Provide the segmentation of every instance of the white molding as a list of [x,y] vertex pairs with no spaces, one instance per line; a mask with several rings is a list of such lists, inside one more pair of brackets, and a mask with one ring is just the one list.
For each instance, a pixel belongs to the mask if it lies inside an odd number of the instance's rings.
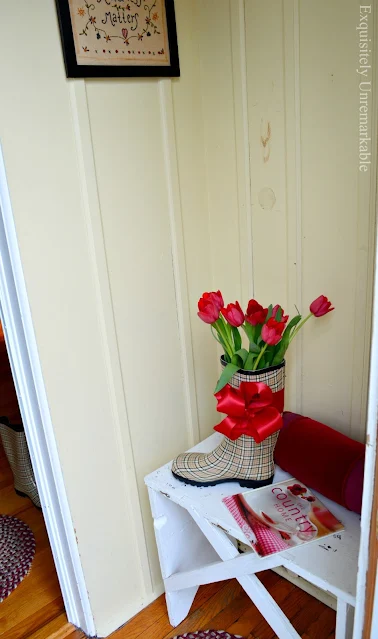
[[240,264],[242,299],[244,306],[254,295],[253,248],[252,215],[251,173],[250,152],[250,140],[248,110],[248,98],[247,77],[245,8],[244,0],[239,0],[232,8],[230,3],[230,21],[232,56],[235,142],[235,151],[237,166],[239,225]]
[[357,600],[353,639],[361,639],[365,613],[366,584],[369,561],[369,541],[375,478],[375,462],[377,451],[378,398],[378,253],[376,249],[375,262],[375,275],[371,358],[369,385],[367,427],[363,496],[361,520],[361,540],[358,566],[357,589],[359,596]]
[[184,382],[187,428],[189,445],[193,446],[200,441],[199,421],[195,381],[194,361],[190,321],[187,277],[182,220],[182,211],[174,119],[172,88],[170,79],[161,79],[159,83],[159,91],[161,115],[165,167],[167,182],[169,215],[171,239],[172,261],[173,267],[178,324],[180,340]]
[[111,399],[114,418],[115,430],[123,473],[125,497],[130,500],[130,512],[134,513],[130,526],[134,532],[135,545],[138,550],[145,592],[144,599],[148,599],[153,588],[149,563],[146,538],[144,530],[136,476],[136,471],[128,419],[127,409],[114,315],[103,230],[91,131],[85,82],[84,80],[74,80],[70,82],[71,101],[74,129],[78,160],[84,212],[87,226],[88,240],[92,264],[103,350],[107,369],[108,388]]
[[53,554],[68,619],[73,624],[83,629],[87,635],[94,636],[96,632],[67,498],[40,365],[20,257],[2,153],[0,147],[0,289],[1,311],[7,347],[29,448],[51,547]]
[[[372,157],[375,153],[375,160],[370,169],[375,172],[371,176],[370,203],[370,210],[375,222],[375,231],[370,240],[369,250],[375,251],[374,258],[373,278],[374,278],[371,343],[370,350],[370,363],[366,436],[365,468],[364,473],[363,497],[361,517],[361,539],[358,566],[357,587],[358,594],[355,612],[353,639],[358,639],[362,638],[365,615],[367,575],[369,565],[370,539],[370,529],[372,518],[377,516],[372,511],[375,481],[375,471],[378,437],[378,280],[378,209],[377,176],[378,163],[377,159],[378,129],[378,114],[377,110],[378,96],[378,44],[377,40],[378,32],[378,8],[376,4],[373,8],[374,18],[372,41],[374,49],[372,60],[373,72],[372,76],[373,96],[371,114],[374,119],[372,123],[372,142],[375,146],[372,150]],[[365,361],[369,361],[367,357]]]

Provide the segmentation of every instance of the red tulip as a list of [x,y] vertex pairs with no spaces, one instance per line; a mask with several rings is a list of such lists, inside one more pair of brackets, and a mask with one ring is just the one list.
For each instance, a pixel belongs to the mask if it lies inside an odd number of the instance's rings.
[[285,322],[279,322],[277,321],[272,317],[263,325],[261,335],[263,340],[269,345],[276,345],[280,341],[282,337],[282,333],[285,327]]
[[216,307],[219,311],[222,309],[224,305],[224,301],[221,293],[219,290],[216,292],[212,292],[208,293],[208,292],[203,293],[203,294],[202,298],[206,300],[210,300]]
[[284,315],[284,311],[282,307],[278,304],[274,306],[272,310],[272,317],[275,318],[278,311],[281,310],[282,314],[281,320],[279,321],[286,323],[289,317],[288,315]]
[[332,307],[332,303],[328,300],[328,298],[323,295],[321,295],[311,303],[310,308],[311,313],[316,317],[320,317],[334,310],[334,307]]
[[236,327],[241,326],[244,322],[244,314],[240,306],[239,302],[236,301],[235,304],[230,303],[226,308],[222,308],[222,313],[225,318],[230,325]]
[[210,298],[206,298],[203,295],[198,302],[198,308],[199,310],[198,315],[205,323],[212,324],[219,318],[220,311]]
[[245,319],[248,323],[254,326],[259,325],[264,323],[268,312],[268,308],[264,309],[256,300],[253,299],[249,301]]

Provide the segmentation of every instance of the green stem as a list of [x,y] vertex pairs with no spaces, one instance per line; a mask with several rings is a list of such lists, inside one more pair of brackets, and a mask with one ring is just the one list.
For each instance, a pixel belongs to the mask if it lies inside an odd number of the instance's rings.
[[224,343],[225,349],[230,358],[232,358],[233,354],[234,354],[232,345],[230,344],[227,333],[221,319],[216,320],[212,325],[219,333]]
[[290,344],[304,324],[311,318],[313,314],[311,313],[305,318],[297,325],[290,338],[289,343]]
[[252,370],[257,370],[258,365],[261,359],[267,348],[268,345],[267,342],[261,350],[255,362]]
[[232,329],[230,325],[225,319],[221,313],[219,320],[223,323],[222,324],[225,332],[227,336],[227,342],[232,352],[232,356],[235,352],[234,342],[233,338]]

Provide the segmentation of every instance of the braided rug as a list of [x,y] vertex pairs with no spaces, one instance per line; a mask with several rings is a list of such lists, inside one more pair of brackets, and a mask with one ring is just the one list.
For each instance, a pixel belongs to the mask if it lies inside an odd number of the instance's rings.
[[35,539],[32,531],[26,523],[14,517],[5,515],[0,515],[0,602],[2,602],[19,584],[28,573],[30,569],[35,552]]

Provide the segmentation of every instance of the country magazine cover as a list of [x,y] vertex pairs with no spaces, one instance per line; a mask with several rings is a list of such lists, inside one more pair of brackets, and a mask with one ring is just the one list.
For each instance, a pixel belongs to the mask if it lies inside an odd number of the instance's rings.
[[338,532],[344,529],[343,525],[308,488],[293,478],[279,483],[227,497],[222,500],[238,524],[251,546],[258,555],[262,557],[310,542]]

